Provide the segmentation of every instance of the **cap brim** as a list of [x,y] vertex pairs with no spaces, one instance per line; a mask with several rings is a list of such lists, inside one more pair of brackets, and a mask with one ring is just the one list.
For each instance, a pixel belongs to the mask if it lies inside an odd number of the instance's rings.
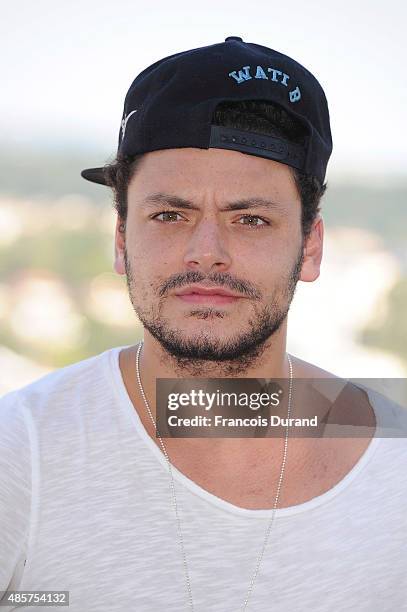
[[81,176],[85,179],[94,183],[104,185],[108,185],[105,178],[104,171],[104,167],[94,168],[85,169],[81,171]]

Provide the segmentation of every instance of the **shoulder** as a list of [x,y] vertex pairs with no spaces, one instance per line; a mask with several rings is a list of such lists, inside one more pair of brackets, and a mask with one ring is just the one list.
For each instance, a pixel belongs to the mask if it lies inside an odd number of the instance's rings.
[[293,366],[293,374],[294,378],[333,378],[338,380],[342,380],[340,377],[314,364],[305,361],[291,354]]
[[0,414],[13,412],[12,406],[19,406],[22,411],[26,406],[30,411],[46,405],[55,405],[64,401],[69,402],[81,395],[92,394],[95,388],[101,388],[106,381],[106,374],[108,370],[111,354],[114,349],[110,349],[99,354],[55,370],[16,390],[8,393],[0,399]]
[[324,415],[324,421],[328,424],[347,425],[370,428],[372,436],[377,421],[375,408],[372,399],[366,389],[356,384],[352,380],[340,377],[320,367],[302,360],[295,357],[293,361],[293,373],[296,385],[293,389],[305,398],[309,397],[311,402],[321,406],[321,411]]
[[77,434],[77,430],[82,427],[83,420],[89,418],[93,421],[101,418],[105,408],[109,408],[115,400],[114,373],[114,353],[116,349],[112,348],[99,354],[58,369],[0,398],[0,427],[3,431],[3,435],[13,435],[18,445],[18,440],[27,439],[27,432],[31,439],[32,448],[35,448],[42,443],[53,444],[60,437],[61,432]]
[[[295,357],[293,361],[294,378],[305,379],[309,380],[313,390],[318,392],[318,396],[323,398],[328,409],[327,420],[328,424],[343,425],[365,428],[364,436],[368,438],[372,436],[388,441],[380,445],[383,449],[387,449],[388,453],[398,455],[398,461],[402,461],[404,466],[407,462],[407,407],[391,398],[391,389],[385,389],[381,392],[375,387],[380,387],[380,380],[360,379],[344,379],[326,370]],[[386,380],[387,384],[391,384],[391,380]],[[314,400],[317,395],[313,395]]]

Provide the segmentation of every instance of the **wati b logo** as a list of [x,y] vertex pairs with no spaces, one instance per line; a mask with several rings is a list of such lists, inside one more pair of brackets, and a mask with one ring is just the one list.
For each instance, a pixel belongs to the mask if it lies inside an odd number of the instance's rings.
[[[252,79],[252,78],[259,79],[269,80],[275,83],[277,83],[288,88],[288,81],[291,77],[280,70],[270,67],[263,68],[262,65],[252,69],[251,66],[245,66],[240,69],[231,72],[227,75],[234,79],[238,85]],[[301,93],[300,89],[297,85],[294,89],[288,91],[289,99],[291,103],[298,102],[301,98]]]

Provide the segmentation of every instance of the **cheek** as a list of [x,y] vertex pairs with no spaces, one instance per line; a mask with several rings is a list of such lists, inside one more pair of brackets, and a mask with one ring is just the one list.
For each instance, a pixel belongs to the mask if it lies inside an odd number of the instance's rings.
[[175,263],[172,259],[172,254],[165,251],[159,243],[150,244],[145,244],[140,240],[134,242],[128,246],[128,255],[130,259],[133,281],[143,295],[156,291],[161,285],[170,275],[180,271],[180,267],[175,265]]
[[170,267],[180,261],[182,248],[175,243],[174,236],[167,235],[163,235],[163,232],[152,231],[152,228],[136,222],[131,229],[127,236],[128,250],[132,253],[134,261],[144,268],[150,270],[160,268],[166,268]]

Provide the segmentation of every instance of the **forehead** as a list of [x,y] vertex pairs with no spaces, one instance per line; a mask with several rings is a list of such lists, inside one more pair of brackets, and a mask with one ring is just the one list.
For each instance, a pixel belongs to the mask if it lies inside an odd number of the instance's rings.
[[271,197],[283,203],[301,202],[295,182],[292,169],[287,165],[267,159],[234,151],[214,149],[181,148],[155,151],[144,155],[129,185],[129,196],[145,197],[151,193],[161,191],[197,200],[212,197],[229,200],[245,197]]

